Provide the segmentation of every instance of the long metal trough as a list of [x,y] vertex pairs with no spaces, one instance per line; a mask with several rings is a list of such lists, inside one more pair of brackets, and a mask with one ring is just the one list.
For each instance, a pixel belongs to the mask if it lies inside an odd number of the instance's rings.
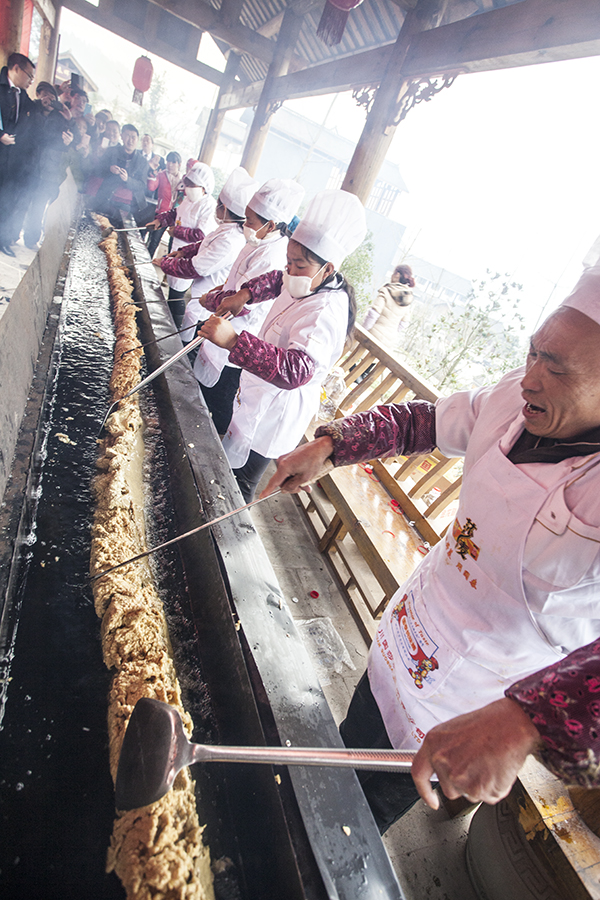
[[[107,287],[100,277],[102,263],[96,226],[83,219],[76,236],[52,358],[29,476],[30,482],[10,577],[6,576],[0,650],[4,713],[0,734],[0,897],[41,899],[123,898],[121,883],[103,871],[114,810],[107,749],[106,698],[110,677],[101,660],[99,631],[87,578],[91,508],[90,484],[96,455],[95,436],[106,407],[111,348]],[[287,743],[308,746],[340,746],[339,734],[249,512],[183,541],[154,561],[188,710],[194,719],[196,741],[234,744]],[[346,900],[400,900],[402,893],[354,772],[339,769],[214,765],[195,768],[199,810],[213,858],[232,860],[215,884],[218,898],[342,898]],[[149,528],[155,544],[243,504],[187,360],[174,365],[145,391],[142,403],[148,426]],[[134,272],[142,340],[167,335],[174,326],[151,267]],[[173,336],[146,350],[149,371],[182,347]],[[145,251],[137,234],[123,236],[123,256],[142,257]]]

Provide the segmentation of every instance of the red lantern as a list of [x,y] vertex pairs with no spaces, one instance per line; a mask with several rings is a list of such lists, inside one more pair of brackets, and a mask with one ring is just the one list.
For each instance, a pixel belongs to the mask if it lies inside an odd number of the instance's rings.
[[329,47],[340,43],[342,39],[349,12],[359,6],[364,0],[327,0],[317,30],[317,36],[326,43]]
[[149,57],[145,56],[141,56],[136,60],[132,76],[132,82],[135,88],[132,100],[142,106],[143,94],[148,91],[152,83],[153,71],[152,63]]

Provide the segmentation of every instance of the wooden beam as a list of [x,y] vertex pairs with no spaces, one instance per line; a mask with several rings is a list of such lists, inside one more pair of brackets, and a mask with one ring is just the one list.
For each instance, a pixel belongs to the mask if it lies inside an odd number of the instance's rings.
[[404,74],[404,63],[414,36],[429,28],[437,28],[446,10],[448,0],[419,0],[415,8],[407,13],[397,40],[392,49],[387,69],[377,90],[360,137],[356,145],[342,184],[342,189],[355,194],[366,204],[378,173],[384,161],[395,132],[394,120],[398,111],[398,104],[409,86]]
[[[444,72],[459,71],[465,73],[498,69],[600,54],[600,5],[594,0],[525,0],[519,3],[420,33],[413,37],[402,72],[411,78]],[[272,88],[273,99],[293,99],[349,90],[364,85],[375,85],[380,83],[388,66],[393,44],[306,68],[276,79]],[[223,96],[223,108],[233,109],[254,105],[261,89],[262,81]]]
[[300,31],[303,21],[302,17],[297,15],[292,7],[288,7],[285,12],[277,39],[275,56],[269,68],[247,137],[242,157],[241,165],[245,167],[250,175],[254,175],[267,137],[271,119],[281,102],[273,103],[271,95],[271,87],[276,78],[287,72]]
[[[284,100],[344,91],[367,84],[378,84],[388,64],[393,44],[386,46],[314,66],[306,68],[301,72],[296,72],[277,78],[273,85],[273,99]],[[238,89],[223,97],[224,108],[233,109],[253,105],[260,94],[263,82],[256,82],[243,89]]]
[[234,48],[247,53],[268,64],[272,62],[275,49],[275,43],[239,23],[227,24],[219,11],[201,0],[149,0],[181,19],[225,41]]
[[[103,4],[96,8],[85,0],[64,0],[63,6],[70,10],[115,34],[125,38],[138,46],[159,57],[214,84],[220,85],[224,75],[217,70],[197,60],[189,52],[186,56],[180,50],[161,40],[152,27],[146,27],[140,28],[125,21],[108,10]],[[198,43],[202,35],[198,30]]]
[[412,40],[402,72],[408,77],[458,70],[472,72],[520,66],[596,55],[600,55],[600,4],[595,0],[522,0],[524,1],[421,33]]
[[241,57],[232,50],[228,58],[223,81],[214,107],[211,111],[206,127],[198,157],[201,162],[211,166],[225,116],[225,111],[220,109],[220,99],[225,91],[229,90],[234,81],[241,62]]

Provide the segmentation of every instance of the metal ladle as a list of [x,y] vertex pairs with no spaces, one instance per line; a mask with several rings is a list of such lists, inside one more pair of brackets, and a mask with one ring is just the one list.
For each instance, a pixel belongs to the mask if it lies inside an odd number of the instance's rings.
[[260,747],[235,747],[216,745],[193,744],[187,739],[179,712],[170,705],[152,698],[140,698],[130,718],[121,749],[115,788],[115,805],[118,810],[136,809],[157,801],[170,790],[177,774],[183,768],[196,762],[231,762],[328,766],[396,772],[410,770],[416,750],[384,750],[332,748]]

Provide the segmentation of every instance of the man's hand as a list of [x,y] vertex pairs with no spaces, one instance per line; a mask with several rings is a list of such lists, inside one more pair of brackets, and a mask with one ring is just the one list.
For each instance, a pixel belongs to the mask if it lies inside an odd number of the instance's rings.
[[159,268],[161,268],[161,264],[163,260],[164,259],[169,257],[159,257],[161,258],[154,257],[151,261],[153,265]]
[[11,134],[5,133],[0,137],[0,143],[6,146],[15,145],[15,136]]
[[238,315],[245,305],[251,298],[251,292],[247,289],[242,289],[236,293],[224,298],[217,309],[215,313],[218,316],[222,316],[228,313],[234,316]]
[[128,174],[126,169],[122,168],[116,167],[120,169],[118,173],[123,182],[127,182],[128,180]]
[[459,716],[435,727],[429,731],[413,762],[411,774],[421,797],[433,810],[438,808],[439,800],[430,783],[431,776],[436,773],[445,796],[454,800],[462,795],[472,802],[482,801],[489,804],[495,804],[508,795],[529,753],[533,752],[540,741],[540,734],[521,707],[511,699],[503,698],[473,712]]
[[216,345],[231,351],[237,342],[238,336],[230,323],[226,320],[214,315],[203,323],[199,333]]
[[69,146],[73,140],[73,136],[72,133],[68,132],[62,132],[62,139],[65,146]]
[[310,483],[319,479],[332,467],[329,458],[333,451],[333,440],[325,434],[315,440],[302,445],[289,453],[278,458],[276,471],[261,494],[261,498],[266,497],[278,489],[288,493],[299,493],[302,488],[310,493]]
[[173,236],[174,235],[174,231],[176,226],[169,226],[167,229],[168,234],[171,236]]

